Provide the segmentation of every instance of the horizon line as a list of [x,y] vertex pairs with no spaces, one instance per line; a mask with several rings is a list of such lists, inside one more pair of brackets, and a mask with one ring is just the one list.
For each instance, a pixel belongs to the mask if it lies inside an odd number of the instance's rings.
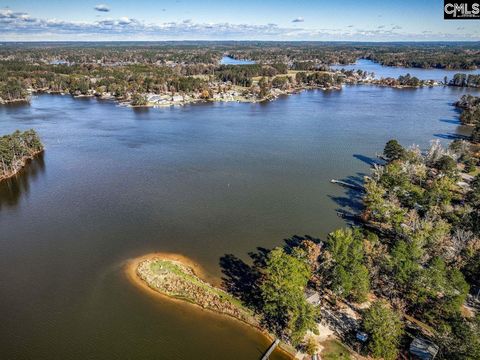
[[127,42],[150,43],[173,42],[248,42],[271,43],[279,42],[288,43],[356,43],[480,43],[480,40],[394,40],[390,41],[380,40],[261,40],[249,39],[251,40],[227,39],[220,40],[218,39],[213,40],[199,39],[185,39],[183,40],[92,40],[16,40],[0,40],[0,44],[7,43],[116,43]]

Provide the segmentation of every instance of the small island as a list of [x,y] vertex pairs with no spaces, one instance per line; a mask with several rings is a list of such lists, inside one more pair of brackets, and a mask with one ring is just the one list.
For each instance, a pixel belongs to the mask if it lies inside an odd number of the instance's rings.
[[27,163],[44,150],[44,147],[37,133],[32,129],[22,132],[18,130],[11,134],[0,137],[0,182],[17,174]]
[[183,300],[214,312],[227,315],[253,326],[259,328],[259,323],[251,311],[243,306],[240,301],[223,290],[212,285],[198,277],[190,261],[186,260],[167,254],[151,254],[134,260],[128,265],[127,272],[130,279],[142,287],[146,286],[155,291],[172,298]]

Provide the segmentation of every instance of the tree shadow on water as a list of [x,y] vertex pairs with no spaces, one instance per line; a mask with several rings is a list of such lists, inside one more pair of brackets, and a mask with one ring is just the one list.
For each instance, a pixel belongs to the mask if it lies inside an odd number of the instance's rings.
[[[243,302],[248,307],[258,313],[261,311],[263,304],[259,285],[262,277],[262,271],[266,266],[268,256],[271,250],[263,247],[257,247],[255,251],[249,252],[248,255],[251,261],[247,262],[232,254],[226,254],[220,258],[219,263],[223,274],[222,279],[222,284],[225,290]],[[319,244],[321,240],[308,235],[300,236],[294,235],[284,240],[285,244],[282,246],[287,253],[292,253],[293,249],[302,245],[303,240],[309,240],[315,243]]]
[[294,235],[289,238],[284,239],[285,244],[284,248],[287,253],[291,253],[295,247],[296,248],[301,247],[303,242],[306,240],[310,241],[316,244],[320,244],[321,240],[318,238],[313,237],[309,235],[304,235],[302,236],[298,235]]
[[[262,305],[259,286],[259,282],[261,275],[259,267],[255,265],[256,261],[260,261],[261,253],[254,256],[259,258],[257,260],[253,259],[253,264],[249,264],[233,254],[226,254],[220,258],[220,265],[223,274],[222,279],[222,283],[225,289],[234,296],[239,299],[248,307],[256,311],[259,311]],[[250,257],[252,258],[252,253],[249,253]],[[261,261],[265,262],[265,258]]]
[[384,162],[380,159],[373,157],[366,156],[361,154],[353,154],[353,157],[367,164],[368,165],[372,166],[376,164],[383,164]]
[[434,136],[442,139],[451,140],[469,140],[469,137],[464,135],[452,133],[440,134],[436,133],[438,134],[433,134]]
[[438,121],[442,122],[456,125],[461,125],[461,124],[460,120],[456,119],[441,119]]
[[19,204],[21,196],[28,196],[31,181],[37,179],[39,175],[44,174],[45,168],[44,154],[41,153],[32,160],[27,162],[26,166],[16,175],[1,182],[0,183],[0,210],[5,207],[13,207]]
[[364,182],[364,177],[367,175],[363,173],[358,173],[355,175],[349,176],[340,180],[353,185],[356,188],[343,187],[343,195],[339,196],[329,195],[330,200],[331,199],[339,206],[336,210],[338,215],[345,219],[350,223],[356,223],[358,218],[357,215],[364,209],[363,200],[364,192],[359,188],[363,188]]

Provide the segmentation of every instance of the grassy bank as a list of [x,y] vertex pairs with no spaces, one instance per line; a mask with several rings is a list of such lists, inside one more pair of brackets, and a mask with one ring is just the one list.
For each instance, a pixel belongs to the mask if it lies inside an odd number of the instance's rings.
[[139,263],[136,272],[137,276],[145,282],[150,288],[168,296],[190,302],[203,308],[227,315],[257,327],[259,326],[258,322],[249,309],[245,308],[240,301],[221,289],[217,288],[202,280],[197,276],[192,268],[178,261],[155,257],[153,258],[144,260]]

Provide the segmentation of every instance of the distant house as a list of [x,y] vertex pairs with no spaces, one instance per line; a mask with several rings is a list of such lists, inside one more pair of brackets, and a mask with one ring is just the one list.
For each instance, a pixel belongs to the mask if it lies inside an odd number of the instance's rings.
[[424,360],[433,360],[436,356],[438,354],[439,348],[438,346],[429,340],[420,337],[416,337],[412,342],[409,349],[410,354],[412,354],[414,358]]
[[149,102],[156,103],[160,101],[161,101],[161,99],[159,95],[153,94],[148,94],[147,97],[147,101]]
[[474,180],[474,176],[470,175],[471,174],[461,173],[460,175],[463,181],[469,183],[470,183]]

